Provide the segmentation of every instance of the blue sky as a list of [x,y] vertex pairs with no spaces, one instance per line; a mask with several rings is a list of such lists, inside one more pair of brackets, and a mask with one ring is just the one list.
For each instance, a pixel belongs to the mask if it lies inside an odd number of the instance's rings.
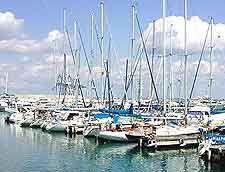
[[[0,62],[5,65],[0,66],[1,72],[5,70],[9,69],[9,78],[11,78],[11,86],[9,85],[9,90],[20,93],[47,93],[51,92],[51,83],[49,77],[52,72],[49,72],[47,76],[43,71],[48,69],[43,67],[47,60],[51,55],[51,50],[48,43],[49,33],[55,30],[62,31],[62,14],[63,8],[67,8],[67,24],[70,30],[72,30],[72,24],[75,18],[78,21],[87,47],[90,45],[90,16],[92,12],[95,15],[97,24],[99,24],[100,14],[99,8],[100,0],[66,0],[62,1],[52,0],[20,0],[19,2],[14,0],[2,0],[0,12],[3,14],[9,11],[16,17],[13,20],[23,19],[23,23],[16,27],[16,35],[13,30],[13,35],[6,39],[0,36],[0,41],[6,41],[9,45],[7,51],[0,49]],[[117,49],[118,49],[119,57],[124,57],[129,56],[129,38],[131,22],[131,2],[128,0],[105,0],[105,12],[110,25],[110,30],[113,36],[113,41]],[[212,1],[208,0],[190,0],[188,3],[188,11],[189,19],[193,16],[198,16],[200,25],[198,26],[205,26],[204,22],[208,22],[211,16],[213,16],[216,24],[221,24],[225,23],[225,12],[224,14],[225,1],[223,0]],[[140,20],[142,28],[146,30],[152,26],[148,24],[153,20],[158,20],[162,13],[160,0],[137,0],[137,10]],[[167,15],[182,16],[183,14],[183,1],[179,0],[167,0]],[[219,50],[215,52],[219,61],[225,57],[221,52],[223,47]],[[214,77],[218,78],[217,85],[221,85],[223,77],[218,75]],[[223,26],[218,26],[218,31],[225,31]],[[22,52],[17,48],[21,46],[27,48]],[[1,76],[1,86],[3,89],[4,76]],[[176,30],[178,32],[183,29],[178,24]],[[8,34],[3,28],[2,35]],[[176,23],[180,19],[170,19]],[[191,59],[194,65],[197,58]],[[224,89],[220,86],[215,90],[221,90]],[[214,65],[223,65],[216,61]],[[20,78],[14,74],[21,74]],[[207,85],[207,82],[203,82],[203,86]],[[221,96],[218,91],[215,95]],[[16,43],[16,46],[10,49],[10,46],[14,46]],[[203,35],[198,38],[202,40]],[[122,90],[122,86],[120,84],[120,90]],[[203,28],[202,33],[206,32]],[[9,24],[16,25],[13,22]],[[1,22],[0,24],[0,33],[1,31]],[[36,46],[32,47],[35,42]],[[31,73],[35,70],[35,74]],[[18,87],[14,85],[18,83]],[[138,39],[139,35],[136,33]]]
[[[89,18],[92,11],[97,15],[98,15],[99,0],[68,0],[64,1],[46,0],[20,0],[20,4],[14,0],[1,0],[1,11],[11,11],[15,13],[18,18],[23,18],[25,21],[25,31],[32,35],[33,37],[38,38],[44,37],[50,30],[57,28],[61,28],[62,18],[62,9],[65,8],[67,9],[70,21],[75,17],[80,21],[82,27],[86,28],[89,22]],[[106,13],[110,19],[111,27],[113,28],[113,32],[118,38],[130,31],[129,30],[130,2],[129,0],[105,0]],[[221,0],[212,1],[208,0],[189,0],[188,3],[188,16],[200,16],[204,20],[208,20],[211,16],[215,17],[216,22],[224,22],[225,18],[224,11],[225,1]],[[142,23],[145,27],[146,24],[154,19],[158,19],[161,15],[161,0],[137,0],[137,5],[140,17],[142,19]],[[168,0],[167,2],[168,6],[167,11],[168,15],[183,15],[183,0]],[[125,40],[128,38],[124,37],[122,38]]]

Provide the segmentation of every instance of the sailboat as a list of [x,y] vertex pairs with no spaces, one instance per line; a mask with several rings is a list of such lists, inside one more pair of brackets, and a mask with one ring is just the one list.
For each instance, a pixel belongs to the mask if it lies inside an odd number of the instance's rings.
[[[168,149],[173,148],[182,148],[198,146],[199,142],[200,144],[201,134],[198,128],[199,127],[185,126],[181,126],[174,124],[169,124],[171,125],[167,125],[156,127],[154,132],[150,133],[144,138],[145,140],[143,146],[149,148],[159,149],[164,148]],[[152,143],[154,140],[154,148]]]

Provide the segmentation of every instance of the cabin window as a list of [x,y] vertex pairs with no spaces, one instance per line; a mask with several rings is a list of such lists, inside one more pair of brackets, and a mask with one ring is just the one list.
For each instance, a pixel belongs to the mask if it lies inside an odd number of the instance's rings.
[[198,116],[203,115],[203,113],[199,111],[190,111],[189,114],[192,115],[200,115]]

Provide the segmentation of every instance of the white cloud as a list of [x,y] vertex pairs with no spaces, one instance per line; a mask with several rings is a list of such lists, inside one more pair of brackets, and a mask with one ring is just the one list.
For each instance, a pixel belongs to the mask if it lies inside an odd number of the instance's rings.
[[[215,61],[213,62],[212,63],[212,72],[215,76],[217,73],[217,75],[225,72],[225,68],[224,64],[221,64]],[[204,75],[209,75],[210,71],[210,62],[208,61],[202,60],[201,63],[200,69],[200,73]],[[195,71],[197,69],[198,61],[195,61],[190,64],[189,65],[189,71]]]
[[40,40],[29,39],[25,39],[17,38],[17,37],[7,40],[0,40],[0,51],[3,52],[23,53],[42,53],[48,51],[48,52],[53,49],[53,42],[54,40],[57,44],[61,44],[62,42],[62,35],[58,30],[54,30],[54,31],[49,32],[48,37]]
[[[198,51],[200,51],[202,47],[206,34],[207,29],[209,24],[205,21],[203,21],[200,17],[196,16],[193,16],[188,19],[187,24],[187,41],[189,52]],[[184,18],[180,16],[170,16],[166,18],[166,28],[167,34],[166,38],[167,42],[167,47],[169,50],[170,44],[170,29],[172,23],[173,32],[172,37],[173,44],[173,48],[176,50],[182,50],[184,47]],[[216,49],[225,49],[225,24],[218,23],[220,24],[214,24],[213,27],[214,31],[213,33],[213,37],[215,48]],[[156,21],[155,26],[157,45],[158,43],[157,47],[161,47],[162,43],[161,44],[162,32],[162,18],[161,18],[157,20]],[[144,34],[146,38],[148,34],[150,31],[150,36],[147,42],[147,45],[150,49],[152,45],[152,29],[153,25],[154,24],[150,23],[144,33]],[[209,38],[208,40],[208,46],[209,44]]]
[[[37,40],[38,39],[33,39],[31,35],[24,37],[25,33],[23,33],[24,21],[21,19],[17,19],[13,13],[9,14],[4,13],[0,13],[0,53],[2,57],[0,67],[0,73],[4,74],[5,70],[9,72],[9,90],[13,88],[13,91],[48,92],[50,91],[54,84],[54,76],[56,72],[56,63],[58,72],[62,72],[63,64],[62,46],[64,35],[58,30],[49,31],[44,38]],[[188,44],[189,52],[199,53],[202,47],[208,24],[195,15],[188,20]],[[117,95],[121,96],[124,88],[125,64],[125,58],[115,59],[113,59],[111,78],[111,83],[113,86],[113,90]],[[169,16],[171,17],[167,17],[167,30],[173,23],[173,37],[174,51],[179,51],[183,49],[184,25],[183,17]],[[225,59],[223,58],[225,54],[222,53],[213,58],[213,74],[215,79],[214,83],[216,84],[218,80],[222,81],[224,76],[225,68],[223,64]],[[215,31],[214,36],[215,40],[215,51],[222,50],[225,48],[225,24],[215,24],[214,27]],[[198,85],[199,89],[207,87],[209,68],[208,54],[206,53],[201,64],[200,75],[204,75],[206,77],[200,79],[205,81],[203,85]],[[147,97],[149,86],[149,72],[144,60],[143,61],[143,84],[143,97]],[[81,66],[80,73],[82,85],[86,83],[88,75],[87,65],[84,59],[83,53],[81,50]],[[93,65],[93,75],[95,78],[97,87],[100,91],[101,79],[101,69],[98,65],[98,59],[94,59],[96,60]],[[189,60],[189,78],[190,84],[197,66],[198,54],[196,54],[194,58]],[[156,21],[157,48],[160,47],[161,31],[161,26],[162,18]],[[76,69],[73,64],[71,55],[67,52],[68,72],[73,73]],[[174,74],[175,79],[180,67],[179,59],[177,58],[173,60]],[[4,26],[11,27],[11,29],[2,29],[3,27],[1,21],[5,21],[1,17],[3,14],[9,18],[8,24]],[[158,73],[157,68],[159,65],[160,58],[157,58],[154,69],[155,75]],[[4,75],[0,75],[0,87],[4,88]],[[152,28],[152,23],[150,23],[145,31],[145,36]],[[56,43],[56,47],[55,62],[53,55],[53,44]],[[152,36],[151,34],[147,44],[150,49],[152,45],[151,41]],[[160,78],[157,84],[159,92],[161,91],[161,81]],[[217,88],[215,90],[221,91],[222,84],[217,84]],[[138,76],[136,72],[135,81],[135,88],[136,88]],[[167,47],[169,47],[169,34],[167,34]],[[12,58],[8,58],[13,54],[17,55]],[[1,35],[8,35],[3,38]],[[220,35],[219,39],[216,38]],[[157,57],[160,54],[156,54]],[[174,84],[177,84],[175,80]]]
[[0,50],[1,52],[20,53],[42,53],[48,51],[52,48],[53,42],[54,40],[56,45],[57,44],[62,44],[63,36],[63,34],[58,30],[53,30],[48,33],[45,38],[38,40],[30,38],[30,37],[23,32],[24,22],[24,21],[25,20],[16,18],[15,14],[11,12],[6,12],[4,13],[0,12]]
[[48,38],[47,39],[49,42],[58,41],[63,39],[64,34],[62,33],[58,30],[54,30],[48,33]]
[[11,12],[6,12],[4,13],[0,12],[0,40],[5,40],[13,38],[16,36],[20,36],[21,30],[23,29],[24,25],[24,20],[22,19],[17,19],[15,15]]

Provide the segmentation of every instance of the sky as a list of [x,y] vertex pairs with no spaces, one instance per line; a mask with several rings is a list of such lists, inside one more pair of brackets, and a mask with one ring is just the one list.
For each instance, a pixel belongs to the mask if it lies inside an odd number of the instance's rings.
[[[66,24],[69,32],[73,37],[73,22],[77,21],[89,56],[90,56],[91,34],[91,14],[95,15],[94,16],[97,29],[100,35],[100,0],[67,0],[63,1],[55,0],[2,0],[0,11],[0,89],[4,92],[5,82],[5,73],[8,72],[8,88],[10,93],[27,94],[53,94],[54,81],[56,73],[61,71],[63,62],[62,50],[63,34],[63,9],[67,10]],[[213,97],[218,98],[224,98],[223,90],[225,89],[224,83],[225,77],[225,27],[224,0],[211,1],[207,0],[188,0],[188,50],[189,54],[188,65],[188,88],[190,90],[208,25],[211,16],[214,18],[214,26],[215,30],[213,37],[214,42],[213,61]],[[112,46],[111,50],[112,62],[112,74],[111,72],[113,91],[116,96],[121,96],[124,89],[125,63],[125,59],[130,57],[131,19],[131,0],[105,0],[105,46],[104,51],[107,52],[109,41],[109,34],[112,38]],[[162,5],[160,0],[136,0],[136,10],[144,35],[147,40],[147,45],[149,56],[151,56],[152,41],[152,21],[156,19],[156,41],[157,57],[154,61],[157,71],[155,71],[155,79],[159,78],[156,83],[159,94],[162,98],[162,80],[160,64],[162,59],[157,56],[161,56],[161,36],[162,26],[161,28]],[[169,49],[169,33],[170,25],[173,24],[173,34],[172,38],[174,53],[172,61],[173,73],[173,96],[178,98],[179,92],[183,88],[179,86],[178,79],[182,72],[182,67],[183,59],[182,54],[184,34],[183,17],[183,1],[177,0],[167,0],[167,49]],[[207,39],[207,47],[200,67],[200,71],[194,92],[194,96],[208,96],[209,54],[209,39]],[[149,78],[149,72],[143,55],[142,66],[142,98],[148,97],[150,93]],[[100,64],[100,55],[96,37],[94,43],[95,56],[92,60],[93,66],[93,71],[99,91],[101,77],[99,76]],[[87,85],[88,72],[86,63],[84,59],[84,55],[81,49],[81,81],[83,85]],[[74,71],[71,54],[67,43],[66,51],[68,55],[68,71],[72,75]],[[140,41],[140,35],[136,24],[135,52]],[[53,42],[57,42],[54,53]],[[138,83],[136,75],[135,84],[136,89]],[[169,75],[167,71],[167,80],[169,79]],[[134,93],[136,95],[137,91],[135,88]],[[171,66],[167,65],[167,70]],[[147,38],[148,33],[151,35]]]

